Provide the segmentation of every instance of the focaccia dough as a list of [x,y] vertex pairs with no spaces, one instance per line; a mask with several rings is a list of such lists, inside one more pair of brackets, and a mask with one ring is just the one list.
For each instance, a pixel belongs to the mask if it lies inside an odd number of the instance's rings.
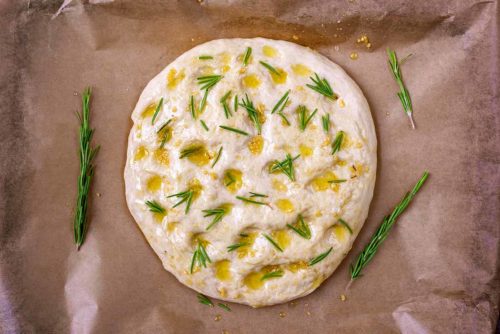
[[[215,40],[198,46],[181,55],[150,81],[142,93],[132,115],[133,125],[129,138],[125,174],[126,198],[130,211],[151,246],[160,258],[165,268],[186,285],[206,295],[229,301],[257,306],[280,303],[311,293],[333,272],[350,249],[366,218],[373,192],[376,172],[376,136],[368,104],[359,87],[339,66],[312,50],[289,42],[256,38]],[[309,87],[316,76],[327,81],[338,98],[328,98]],[[205,107],[199,111],[205,92],[198,78],[211,75],[222,75],[217,83],[208,89]],[[303,237],[289,226],[300,227],[299,214],[310,229],[310,239]],[[252,102],[261,127],[260,135],[251,114],[242,105],[244,99]],[[207,231],[216,216],[205,216],[208,210],[222,208],[227,213]],[[192,190],[191,207],[186,211],[187,201],[174,207],[183,197],[169,196]],[[300,129],[300,106],[305,107],[305,119],[317,110],[304,129]],[[153,201],[165,209],[165,213],[151,212],[146,201]],[[272,113],[273,109],[288,90],[288,99],[282,110]],[[341,130],[344,134],[339,150],[332,155],[334,142]],[[286,163],[281,170],[276,162],[286,161],[287,155],[292,159],[293,174]],[[204,263],[198,260],[198,253],[204,250],[207,257]],[[260,205],[242,201],[237,196],[264,203]],[[248,134],[235,133],[219,126],[235,128]],[[245,66],[244,60],[248,47],[253,51]],[[326,257],[313,265],[312,260],[327,252]],[[329,129],[322,127],[328,116]],[[191,148],[195,152],[181,158]],[[254,192],[268,197],[254,196]],[[271,70],[260,62],[270,65]],[[224,104],[221,99],[227,94]]]

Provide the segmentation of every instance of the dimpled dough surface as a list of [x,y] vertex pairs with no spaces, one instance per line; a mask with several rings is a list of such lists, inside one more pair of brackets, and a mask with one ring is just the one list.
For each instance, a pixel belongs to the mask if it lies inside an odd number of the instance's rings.
[[[184,284],[206,295],[224,300],[258,306],[280,303],[309,294],[331,275],[350,249],[366,218],[374,187],[376,171],[376,136],[368,104],[359,87],[339,66],[312,50],[289,42],[257,38],[253,39],[224,39],[207,42],[184,53],[151,80],[142,93],[132,114],[133,126],[129,135],[125,177],[127,204],[135,220],[166,269]],[[328,98],[307,86],[316,73],[328,81],[336,97]],[[205,106],[200,110],[205,91],[197,78],[220,74],[220,80],[207,90]],[[338,151],[332,154],[334,143],[341,130],[344,135]],[[317,109],[302,131],[300,115],[301,108],[306,119]],[[288,90],[288,99],[272,114],[273,109]],[[152,212],[146,201],[157,203],[161,212]],[[253,102],[254,110],[248,112],[242,100]],[[245,65],[244,60],[247,47],[253,50]],[[328,255],[314,265],[310,262],[322,254]],[[242,130],[243,134],[224,129],[220,125]],[[251,203],[241,200],[237,196],[261,203]],[[225,212],[218,222],[216,212]],[[184,192],[188,197],[170,196]],[[329,125],[327,132],[323,126],[324,119]],[[209,209],[219,209],[209,217]],[[271,70],[260,62],[272,65]]]

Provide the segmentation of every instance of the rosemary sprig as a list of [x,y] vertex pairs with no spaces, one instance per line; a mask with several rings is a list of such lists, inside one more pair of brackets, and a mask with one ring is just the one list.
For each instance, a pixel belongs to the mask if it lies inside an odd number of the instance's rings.
[[391,73],[393,74],[394,78],[397,83],[399,87],[399,91],[397,94],[400,100],[402,105],[405,112],[409,118],[412,128],[415,129],[415,124],[413,118],[413,111],[411,98],[409,92],[404,84],[402,77],[401,70],[400,66],[413,54],[410,54],[404,58],[399,62],[397,58],[396,52],[387,48],[387,52],[389,59],[388,61]]
[[249,60],[252,52],[252,48],[251,47],[247,47],[247,48],[244,55],[243,60],[243,65],[246,66],[247,66]]
[[268,195],[252,192],[248,192],[251,194],[250,197],[261,197],[265,198],[269,197]]
[[284,108],[286,107],[289,100],[289,96],[290,90],[288,90],[280,99],[277,103],[273,108],[271,112],[271,114],[277,112],[277,113],[289,127],[290,123],[286,116],[283,113]]
[[201,146],[192,146],[194,147],[189,147],[181,150],[180,153],[179,159],[182,159],[194,154],[197,153],[203,149],[203,147]]
[[274,74],[279,76],[281,75],[279,71],[271,65],[263,61],[259,61],[259,63],[265,67],[265,68],[269,70],[269,72],[274,73]]
[[338,95],[334,93],[329,83],[325,78],[321,79],[317,73],[314,73],[315,77],[316,78],[310,77],[310,78],[314,84],[315,85],[307,84],[306,86],[332,100],[336,100],[338,99]]
[[160,144],[160,148],[161,150],[170,138],[170,134],[168,130],[167,129],[168,125],[172,122],[173,119],[171,118],[158,129],[157,134],[159,134],[163,131],[165,131],[165,133],[163,135],[162,140]]
[[185,213],[187,214],[189,212],[193,199],[194,193],[195,192],[191,189],[185,191],[167,196],[167,198],[170,198],[175,197],[179,199],[179,203],[178,201],[173,207],[174,208],[184,203],[186,203]]
[[304,105],[300,105],[298,109],[299,124],[299,128],[301,131],[305,131],[306,127],[317,112],[317,109],[313,110],[315,111],[309,115],[307,115],[307,109]]
[[194,98],[192,94],[190,98],[190,103],[189,105],[191,114],[194,120],[195,119],[197,118],[197,114],[194,104]]
[[220,99],[220,103],[222,104],[224,111],[224,112],[226,119],[227,119],[232,116],[232,114],[229,108],[229,106],[227,102],[227,100],[231,93],[231,90],[230,90]]
[[339,184],[339,183],[343,183],[347,181],[346,179],[338,179],[334,180],[328,180],[328,183]]
[[224,174],[224,178],[226,178],[230,180],[226,182],[225,181],[225,185],[226,187],[236,182],[236,180],[230,170],[229,170]]
[[270,170],[271,173],[278,171],[279,171],[288,176],[291,181],[295,181],[295,175],[294,170],[293,163],[296,159],[300,157],[300,154],[293,158],[287,152],[286,157],[283,161],[276,161],[271,165]]
[[322,123],[323,129],[325,133],[328,133],[330,128],[330,114],[326,114],[322,116]]
[[283,250],[276,241],[273,240],[272,237],[267,234],[263,234],[264,237],[271,243],[274,248],[280,252],[283,252]]
[[223,219],[230,211],[230,207],[226,205],[223,205],[216,208],[203,210],[201,211],[206,214],[202,217],[213,217],[212,221],[206,228],[207,232],[209,230]]
[[331,252],[333,248],[334,247],[330,247],[330,249],[314,258],[310,260],[309,264],[307,265],[312,266],[325,259]]
[[197,298],[199,302],[199,303],[212,307],[214,306],[213,302],[206,296],[200,293],[198,295],[197,293]]
[[209,60],[213,59],[213,56],[207,55],[202,55],[198,57],[198,59],[203,60]]
[[[208,75],[206,76],[202,76],[197,78],[198,83],[201,87],[200,88],[201,90],[205,90],[198,112],[201,113],[206,105],[206,101],[208,96],[209,90],[217,84],[224,77],[221,75]],[[191,100],[191,111],[193,114],[194,106],[193,97]]]
[[217,84],[223,77],[222,75],[208,75],[206,76],[202,76],[197,78],[198,83],[201,87],[199,88],[202,90],[208,90]]
[[231,312],[231,311],[230,307],[227,304],[221,303],[216,304],[221,308],[229,312]]
[[245,94],[245,97],[239,105],[245,108],[250,119],[254,124],[258,132],[258,134],[261,134],[261,124],[260,120],[259,115],[253,104],[253,103],[249,98],[247,94]]
[[286,125],[290,126],[290,124],[291,124],[287,118],[282,112],[278,112],[278,114],[282,119],[285,123]]
[[211,166],[213,168],[219,160],[223,149],[222,145],[220,148],[221,149],[219,149],[214,161]]
[[191,263],[190,268],[190,272],[192,275],[195,265],[206,268],[207,264],[207,262],[211,264],[211,260],[206,251],[205,247],[200,240],[199,242],[198,240],[198,244],[193,254]]
[[296,226],[290,225],[292,224],[287,224],[287,227],[291,229],[302,237],[306,239],[310,239],[311,237],[311,233],[310,229],[308,225],[304,220],[301,214],[298,215],[298,220]]
[[264,281],[269,279],[282,277],[284,275],[284,271],[280,269],[276,270],[269,272],[265,274],[261,277],[261,281]]
[[271,114],[273,114],[277,111],[282,107],[284,108],[285,107],[287,102],[288,102],[288,95],[289,97],[290,90],[288,90],[280,99],[273,108],[271,112]]
[[242,135],[249,136],[249,133],[246,132],[242,130],[235,128],[227,126],[221,125],[219,127],[228,131],[229,131]]
[[331,146],[332,146],[332,152],[331,154],[333,155],[338,152],[341,148],[344,136],[344,132],[342,130],[337,133],[335,138]]
[[209,130],[208,126],[206,124],[203,120],[200,120],[200,122],[203,128],[208,132]]
[[359,278],[362,271],[371,260],[376,253],[379,247],[387,237],[393,225],[408,206],[417,193],[425,182],[429,175],[429,174],[426,170],[422,176],[410,192],[406,194],[403,198],[397,205],[389,216],[385,216],[381,224],[375,232],[370,241],[359,255],[353,266],[351,263],[350,271],[351,281],[348,286],[356,279]]
[[153,125],[156,118],[163,104],[163,96],[158,103],[156,107],[155,111],[152,118],[151,124]]
[[78,180],[78,185],[77,200],[74,221],[74,238],[78,251],[84,241],[88,225],[87,221],[88,197],[90,186],[94,173],[94,169],[93,160],[99,150],[99,146],[95,147],[91,147],[91,143],[94,130],[90,128],[90,108],[91,88],[86,88],[82,94],[82,112],[76,114],[80,123],[79,134],[79,152],[80,170]]
[[166,211],[159,203],[153,200],[154,201],[147,201],[144,203],[148,206],[149,210],[150,211],[154,213],[164,214]]
[[234,244],[233,244],[227,247],[227,251],[230,252],[234,251],[239,248],[244,246],[248,245],[248,243],[242,242]]
[[244,197],[240,196],[236,196],[236,199],[240,200],[247,203],[259,205],[264,205],[269,206],[269,203],[256,201],[249,198]]
[[347,222],[340,218],[339,217],[338,222],[342,225],[348,230],[350,234],[353,234],[353,232],[351,228]]

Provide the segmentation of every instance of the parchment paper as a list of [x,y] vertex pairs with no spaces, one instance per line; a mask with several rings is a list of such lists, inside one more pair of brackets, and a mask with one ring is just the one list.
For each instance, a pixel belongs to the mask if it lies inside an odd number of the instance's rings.
[[[334,1],[196,1],[73,1],[52,19],[63,1],[0,1],[0,17],[0,333],[222,333],[346,333],[493,333],[498,318],[499,198],[499,41],[498,4],[493,1],[376,1],[372,0]],[[344,67],[363,89],[371,106],[379,141],[379,165],[375,193],[368,220],[353,248],[338,270],[314,293],[293,303],[257,309],[231,303],[232,313],[198,304],[195,292],[181,285],[163,268],[132,219],[125,204],[123,172],[131,112],[145,84],[173,59],[197,44],[222,37],[254,37],[258,36],[288,40],[312,47]],[[73,244],[72,227],[78,168],[76,111],[80,109],[80,93],[87,84],[93,86],[92,122],[96,129],[95,142],[101,145],[89,213],[91,221],[87,239],[79,253]],[[396,226],[362,277],[351,288],[344,303],[339,298],[349,278],[348,268],[383,218],[427,168],[432,176]],[[385,47],[396,49],[400,57],[414,53],[403,67],[403,75],[413,98],[417,130],[411,131],[396,94],[397,87],[387,68]],[[371,51],[355,42],[365,32],[372,43]],[[355,50],[360,57],[353,61],[348,56]]]

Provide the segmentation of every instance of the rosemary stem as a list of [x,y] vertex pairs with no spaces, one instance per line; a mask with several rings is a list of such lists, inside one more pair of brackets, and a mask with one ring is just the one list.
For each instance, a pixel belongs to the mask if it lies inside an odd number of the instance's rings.
[[416,129],[416,127],[413,117],[413,113],[414,112],[411,111],[407,112],[407,114],[409,118],[412,129]]

